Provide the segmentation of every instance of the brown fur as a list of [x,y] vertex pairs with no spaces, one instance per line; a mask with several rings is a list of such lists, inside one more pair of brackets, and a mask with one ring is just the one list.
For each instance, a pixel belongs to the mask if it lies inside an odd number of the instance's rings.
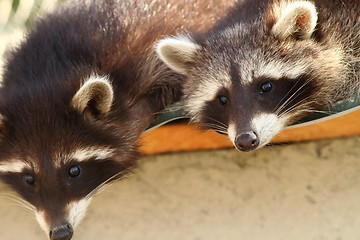
[[[56,230],[69,231],[66,207],[69,202],[81,200],[111,178],[120,177],[130,168],[134,166],[137,155],[137,141],[139,136],[155,118],[157,112],[180,98],[181,92],[180,81],[183,77],[172,72],[159,61],[152,48],[155,41],[165,35],[174,34],[185,29],[206,29],[222,16],[233,1],[197,0],[186,1],[170,0],[153,1],[155,0],[127,1],[108,0],[82,1],[75,0],[38,19],[22,44],[9,54],[3,77],[4,81],[0,93],[0,114],[3,118],[0,125],[0,132],[3,136],[0,142],[0,161],[5,167],[8,161],[22,161],[26,167],[21,172],[1,172],[0,177],[11,186],[27,201],[35,207],[44,222],[43,227],[53,239]],[[81,85],[93,74],[108,77],[114,91],[114,99],[109,112],[106,106],[107,115],[98,114],[102,109],[98,104],[97,94],[90,94],[91,99],[84,101],[87,106],[73,106],[72,102]],[[76,159],[67,159],[75,150],[94,148],[109,149],[114,153],[110,158],[98,160],[92,159],[81,162]],[[69,168],[79,166],[82,174],[74,178],[69,175]],[[34,183],[29,182],[29,176],[33,177]],[[83,109],[89,110],[85,115]]]

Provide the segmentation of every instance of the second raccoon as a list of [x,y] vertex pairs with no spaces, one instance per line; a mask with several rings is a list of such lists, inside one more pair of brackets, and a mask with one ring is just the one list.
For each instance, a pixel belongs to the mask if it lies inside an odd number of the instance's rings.
[[175,72],[185,75],[183,103],[193,120],[203,126],[228,135],[236,148],[242,151],[250,151],[266,145],[284,127],[313,112],[319,111],[338,101],[359,93],[360,85],[360,0],[319,0],[309,1],[287,0],[246,0],[229,11],[224,19],[220,20],[215,27],[204,33],[188,33],[174,37],[163,38],[156,46],[159,57]]
[[[84,215],[87,207],[95,193],[106,184],[119,178],[135,165],[135,160],[138,156],[137,141],[140,135],[154,119],[157,112],[162,110],[166,105],[178,99],[180,95],[180,88],[176,88],[181,77],[171,71],[158,60],[152,46],[155,41],[165,34],[173,34],[177,31],[183,30],[183,26],[206,29],[214,23],[231,1],[218,2],[214,1],[165,1],[143,0],[139,1],[99,0],[75,0],[64,5],[38,19],[22,43],[9,54],[3,77],[3,84],[0,90],[0,179],[7,183],[26,201],[32,206],[39,224],[51,240],[67,240],[72,238],[74,230]],[[208,7],[216,4],[217,8]]]

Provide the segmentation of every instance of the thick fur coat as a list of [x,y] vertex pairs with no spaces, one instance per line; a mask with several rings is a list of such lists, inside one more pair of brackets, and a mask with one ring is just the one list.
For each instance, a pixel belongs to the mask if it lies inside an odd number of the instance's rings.
[[143,0],[139,1],[99,0],[77,0],[65,4],[54,12],[45,15],[37,20],[23,42],[9,54],[3,77],[4,82],[0,92],[0,178],[7,183],[35,208],[37,220],[51,239],[71,239],[74,227],[79,223],[92,196],[105,184],[120,177],[133,167],[138,154],[137,148],[139,136],[155,118],[157,112],[180,98],[181,92],[180,80],[184,77],[167,68],[157,57],[153,48],[154,42],[165,35],[174,34],[187,28],[201,29],[205,30],[224,14],[226,8],[232,5],[232,1],[207,1]]

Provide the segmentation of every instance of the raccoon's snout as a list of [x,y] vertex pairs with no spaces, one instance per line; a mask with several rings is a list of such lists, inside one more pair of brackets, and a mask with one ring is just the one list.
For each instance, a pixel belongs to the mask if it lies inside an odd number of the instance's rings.
[[255,149],[258,147],[260,142],[257,133],[254,131],[247,131],[236,136],[234,143],[236,148],[239,150],[247,152]]
[[49,236],[50,240],[69,240],[72,238],[73,234],[73,230],[72,226],[68,223],[63,223],[63,224],[53,227],[49,234]]

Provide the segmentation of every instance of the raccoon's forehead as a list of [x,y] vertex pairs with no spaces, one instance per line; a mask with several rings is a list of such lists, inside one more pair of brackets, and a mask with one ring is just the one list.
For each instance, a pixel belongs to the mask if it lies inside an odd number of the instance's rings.
[[220,38],[225,39],[232,41],[232,43],[236,43],[237,41],[241,41],[241,39],[242,39],[252,31],[252,26],[255,24],[245,24],[240,22],[230,26],[223,29],[218,33]]
[[[242,85],[251,84],[255,79],[262,78],[280,79],[281,78],[295,79],[304,74],[309,67],[309,62],[302,58],[296,58],[296,60],[292,60],[290,58],[284,58],[282,53],[270,50],[272,49],[254,48],[251,50],[245,46],[232,45],[228,46],[225,45],[219,48],[227,50],[220,51],[212,49],[204,50],[201,67],[195,67],[193,75],[197,78],[201,79],[201,81],[221,81],[223,85],[231,86],[231,77],[235,68]],[[196,73],[201,69],[202,74]]]
[[[291,42],[277,42],[269,36],[263,28],[262,20],[258,20],[251,24],[238,23],[226,28],[211,36],[202,44],[203,48],[200,52],[200,58],[204,63],[206,70],[214,73],[215,68],[219,72],[229,71],[234,63],[238,66],[237,68],[244,84],[249,83],[255,78],[266,76],[275,79],[285,77],[294,79],[303,74],[309,66],[309,62],[313,62],[309,51],[310,47],[308,42],[306,46],[300,44],[296,46]],[[219,68],[223,68],[223,71],[219,71]]]

